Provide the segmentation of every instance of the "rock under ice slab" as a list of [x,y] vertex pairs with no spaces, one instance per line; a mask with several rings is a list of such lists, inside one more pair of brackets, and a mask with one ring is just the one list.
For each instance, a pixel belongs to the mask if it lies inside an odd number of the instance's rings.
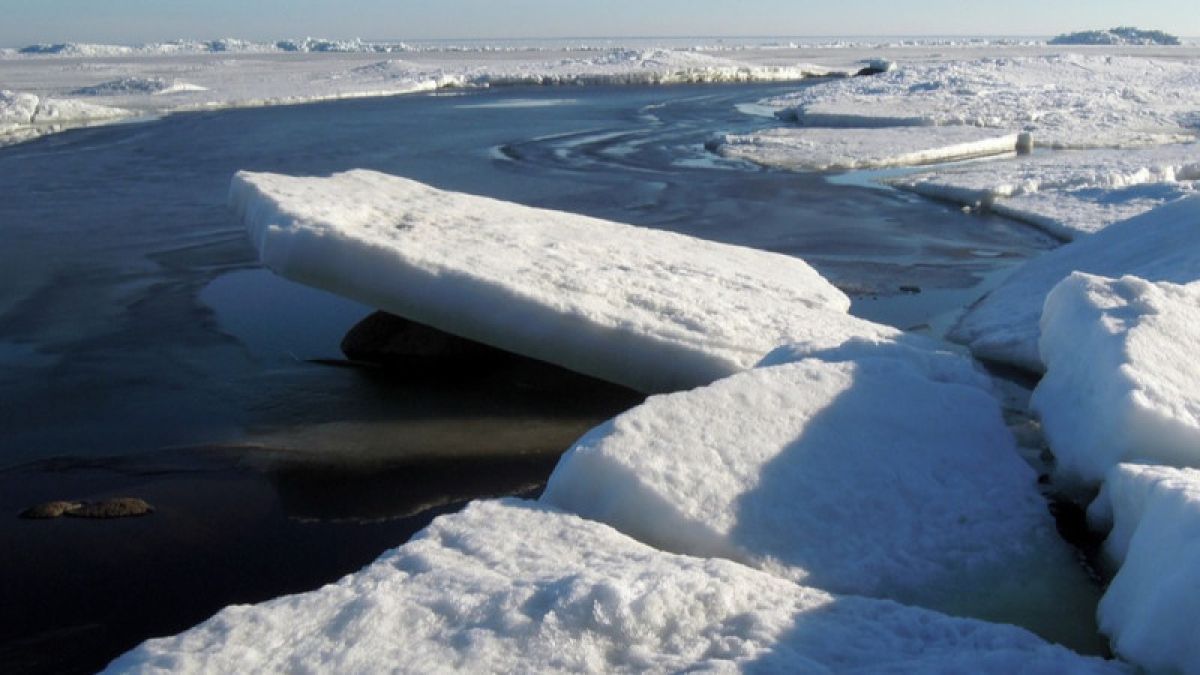
[[825,171],[907,166],[962,160],[1017,152],[1018,134],[975,127],[909,127],[858,129],[782,128],[741,135],[724,135],[709,144],[723,157],[746,160],[770,167],[794,170]]
[[1104,549],[1120,567],[1101,602],[1098,611],[1101,630],[1112,638],[1115,652],[1151,672],[1200,673],[1200,645],[1195,636],[1200,616],[1200,496],[1200,470],[1124,464],[1110,471],[1101,494],[1089,512],[1094,521],[1107,521],[1113,526]]
[[701,385],[749,367],[778,344],[807,341],[832,347],[852,336],[893,336],[899,331],[848,316],[849,299],[800,259],[577,215],[440,190],[411,180],[360,169],[319,179],[243,172],[233,178],[230,201],[246,225],[263,263],[276,273],[461,336],[651,393]]
[[1036,372],[1045,370],[1038,351],[1039,323],[1045,298],[1058,283],[1075,271],[1114,277],[1132,275],[1153,281],[1186,283],[1200,279],[1200,194],[1167,204],[1133,218],[1113,224],[1095,234],[1065,245],[1024,263],[1004,282],[969,310],[949,334],[950,339],[967,345],[977,357],[1011,364]]
[[[877,350],[862,342],[830,353],[831,362],[814,358],[745,372],[693,391],[655,397],[589,432],[559,460],[542,500],[605,523],[654,546],[676,552],[733,559],[799,582],[831,591],[890,598],[954,613],[1031,625],[1051,633],[1090,613],[1095,594],[1057,534],[1031,468],[1020,459],[997,403],[972,367],[951,367],[942,359],[912,357],[916,350],[889,345]],[[787,349],[771,357],[787,360]]]
[[110,664],[107,672],[679,672],[683,671],[846,672],[1124,672],[1120,664],[1080,656],[1015,627],[951,617],[882,600],[836,596],[808,588],[726,561],[673,555],[649,548],[605,526],[534,504],[507,500],[474,503],[459,514],[441,517],[414,539],[362,570],[318,590],[250,606],[230,606],[197,627],[176,636],[148,641]]
[[1180,466],[1200,466],[1200,284],[1152,283],[1130,275],[1116,280],[1076,272],[1057,285],[1047,298],[1041,321],[1041,356],[1048,369],[1032,396],[1032,408],[1041,416],[1044,432],[1057,460],[1057,473],[1069,480],[1097,483],[1119,462],[1135,461]]

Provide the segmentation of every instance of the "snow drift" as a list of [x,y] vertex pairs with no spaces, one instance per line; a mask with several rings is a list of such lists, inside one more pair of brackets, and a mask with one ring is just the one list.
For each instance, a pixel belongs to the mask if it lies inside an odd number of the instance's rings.
[[706,560],[662,553],[629,539],[606,526],[529,503],[509,500],[473,503],[458,514],[440,517],[422,533],[361,571],[318,590],[250,606],[230,606],[197,627],[176,636],[149,641],[113,662],[105,672],[274,672],[320,670],[334,672],[679,672],[683,671],[930,672],[1123,672],[1119,664],[1081,657],[1018,628],[955,618],[882,600],[831,596],[723,560]]
[[1118,462],[1135,461],[1182,466],[1200,466],[1200,319],[1200,284],[1153,283],[1131,276],[1113,280],[1076,272],[1056,286],[1047,298],[1041,321],[1040,350],[1048,371],[1033,394],[1032,407],[1042,417],[1044,432],[1057,460],[1057,472],[1065,478],[1097,484]]

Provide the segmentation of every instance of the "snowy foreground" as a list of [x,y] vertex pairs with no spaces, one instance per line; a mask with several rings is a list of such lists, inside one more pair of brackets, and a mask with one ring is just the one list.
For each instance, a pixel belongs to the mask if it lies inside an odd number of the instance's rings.
[[[845,298],[800,261],[584,217],[447,192],[379,173],[354,171],[320,179],[243,173],[235,177],[230,197],[267,265],[280,272],[481,340],[568,365],[587,351],[593,371],[619,381],[701,387],[656,397],[584,435],[560,460],[540,503],[482,501],[435,524],[367,568],[321,589],[252,606],[233,606],[180,636],[149,641],[112,664],[111,672],[256,670],[645,671],[713,670],[1117,672],[1125,664],[1082,657],[1043,639],[1088,647],[1097,592],[1056,532],[1032,470],[1020,459],[987,377],[970,360],[931,341],[846,316]],[[1196,463],[1197,376],[1189,359],[1200,343],[1195,287],[1074,274],[1070,261],[1046,306],[1040,350],[1049,372],[1035,396],[1062,473],[1104,483],[1089,515],[1098,528],[1113,526],[1106,550],[1118,572],[1096,615],[1118,655],[1141,667],[1200,670],[1188,633],[1195,624],[1194,582],[1200,484],[1196,471],[1127,465],[1122,461]],[[1196,228],[1199,197],[1178,202],[1059,250],[1106,251],[1116,268],[1198,249],[1155,235]]]

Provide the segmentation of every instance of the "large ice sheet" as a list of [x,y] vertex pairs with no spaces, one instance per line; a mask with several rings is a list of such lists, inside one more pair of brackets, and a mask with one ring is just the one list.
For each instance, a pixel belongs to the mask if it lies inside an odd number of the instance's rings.
[[[657,84],[799,80],[836,71],[787,59],[752,62],[729,55],[681,49],[648,48],[488,50],[485,46],[451,49],[418,49],[406,45],[308,39],[254,44],[238,40],[163,43],[138,47],[68,44],[39,46],[24,54],[0,54],[0,89],[11,89],[24,96],[53,100],[79,109],[90,106],[89,121],[104,118],[93,113],[102,108],[119,109],[121,116],[310,102],[346,98],[389,96],[452,87],[561,84]],[[0,144],[54,129],[7,113],[0,97]],[[65,68],[61,63],[69,57],[80,62]]]
[[1056,285],[1075,270],[1112,277],[1132,275],[1153,281],[1184,283],[1200,279],[1200,199],[1199,195],[1172,202],[1134,218],[1116,223],[1095,234],[1063,246],[1024,263],[1003,283],[969,310],[949,334],[950,339],[966,344],[979,357],[1012,364],[1033,371],[1042,371],[1044,367],[1038,353],[1039,322],[1045,298]]
[[1098,612],[1101,629],[1112,638],[1115,652],[1150,672],[1200,673],[1200,643],[1196,639],[1197,620],[1200,616],[1200,563],[1200,470],[1124,464],[1112,469],[1090,514],[1096,520],[1113,526],[1104,550],[1121,566],[1101,601]]
[[1041,417],[1046,436],[1057,461],[1057,472],[1067,479],[1097,483],[1119,462],[1132,461],[1200,467],[1200,282],[1184,285],[1165,282],[1152,283],[1130,275],[1116,280],[1076,272],[1057,285],[1046,300],[1041,322],[1040,351],[1047,372],[1032,395],[1032,407]]
[[879,127],[964,125],[1031,132],[1037,144],[1054,148],[1123,147],[1194,139],[1194,113],[1200,105],[1200,70],[1194,61],[1097,55],[1057,54],[1033,57],[1007,57],[906,64],[896,70],[871,77],[831,81],[764,102],[779,109],[781,116],[807,126]]
[[149,641],[113,662],[105,672],[681,672],[1045,672],[1124,672],[1122,664],[1082,657],[1015,627],[955,618],[882,600],[836,596],[794,584],[730,562],[672,555],[651,549],[603,525],[532,504],[509,500],[474,503],[458,514],[441,517],[413,540],[364,569],[322,589],[253,606],[232,606],[181,635]]
[[731,558],[825,590],[891,598],[955,613],[1067,631],[1089,612],[1094,593],[1057,533],[1030,467],[1020,460],[997,403],[971,365],[949,366],[950,353],[934,359],[908,347],[860,342],[810,359],[745,372],[693,391],[656,397],[588,433],[559,461],[542,500],[601,521],[654,546],[681,553]]
[[1058,237],[1069,240],[1097,231],[1111,224],[1140,214],[1162,204],[1194,193],[1200,174],[1200,144],[1190,143],[1118,150],[1105,149],[1052,152],[1014,159],[944,168],[887,180],[890,184],[927,196],[985,208],[1038,225]]
[[798,258],[700,240],[692,237],[439,190],[404,178],[358,170],[321,179],[241,172],[233,179],[230,201],[245,223],[265,265],[285,277],[325,289],[439,329],[645,391],[667,391],[697,386],[752,366],[766,353],[780,344],[801,341],[832,347],[853,336],[888,338],[899,331],[846,315],[849,299]]
[[897,127],[893,128],[859,129],[782,128],[748,134],[726,134],[708,143],[716,152],[728,158],[743,159],[774,168],[817,171],[843,170],[917,165],[1015,153],[1019,134],[972,127],[935,128],[929,127]]

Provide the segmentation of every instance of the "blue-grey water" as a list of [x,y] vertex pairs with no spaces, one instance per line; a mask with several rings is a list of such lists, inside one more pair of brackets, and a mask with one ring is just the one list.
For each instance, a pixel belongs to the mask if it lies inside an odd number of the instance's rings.
[[710,135],[777,124],[737,108],[796,84],[710,87],[497,89],[174,116],[149,123],[79,130],[0,150],[0,502],[11,513],[38,501],[135,493],[160,508],[149,518],[111,523],[15,520],[0,528],[0,574],[21,584],[0,583],[0,660],[30,670],[89,670],[148,636],[179,631],[230,602],[247,602],[320,585],[365,563],[442,512],[475,495],[536,491],[559,453],[585,429],[640,400],[633,392],[532,364],[504,366],[476,373],[378,372],[328,366],[311,360],[338,358],[338,339],[370,309],[279,280],[258,267],[242,231],[224,206],[230,175],[241,169],[311,175],[367,167],[459,190],[802,256],[855,297],[856,314],[935,334],[1017,262],[1054,244],[1029,227],[896,193],[720,160],[702,149]]

